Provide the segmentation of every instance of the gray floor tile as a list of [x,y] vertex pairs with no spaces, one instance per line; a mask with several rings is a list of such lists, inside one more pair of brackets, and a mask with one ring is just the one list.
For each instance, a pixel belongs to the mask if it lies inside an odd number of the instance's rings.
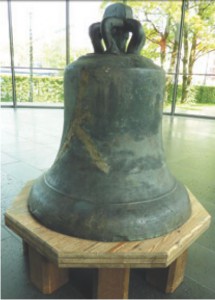
[[11,238],[11,234],[8,229],[3,226],[1,226],[1,239],[2,241],[8,238]]
[[57,291],[50,295],[44,295],[35,288],[30,281],[29,276],[29,267],[27,258],[23,254],[22,245],[21,241],[19,241],[12,237],[2,241],[2,256],[1,271],[3,275],[1,279],[1,287],[2,285],[1,295],[2,299],[70,299],[80,299],[84,298],[82,294],[78,291],[71,281]]
[[56,157],[57,153],[56,149],[49,147],[42,146],[40,147],[36,147],[37,150],[34,149],[23,151],[20,153],[19,157],[23,162],[28,164],[35,168],[40,169],[46,169],[50,167],[54,161],[55,157]]
[[1,158],[2,164],[6,164],[11,163],[18,161],[18,159],[11,156],[7,154],[3,153],[1,153]]
[[36,178],[40,176],[41,175],[41,171],[40,170],[33,167],[26,163],[22,162],[16,162],[16,163],[4,165],[2,168],[3,172],[8,173],[6,174],[12,175],[17,179],[18,179],[23,182],[25,182]]
[[187,276],[196,282],[215,292],[215,251],[209,249],[201,245],[196,242],[195,244],[190,247],[189,251],[188,262],[186,272]]
[[37,146],[37,144],[32,141],[26,141],[22,142],[18,141],[16,143],[4,144],[2,144],[2,149],[3,153],[5,153],[19,160],[20,160],[20,155],[24,152],[22,151],[32,150],[36,148]]
[[[14,176],[7,173],[2,170],[1,175],[1,195],[2,205],[4,205],[4,199],[7,199],[15,197],[21,190],[24,185],[24,182],[21,181],[20,178],[15,178]],[[2,168],[3,170],[3,167]]]
[[144,278],[144,270],[132,270],[131,274],[130,287],[129,298],[132,299],[214,299],[215,295],[215,291],[209,289],[196,282],[190,278],[186,276],[185,277],[182,283],[176,290],[174,293],[168,294],[160,291],[146,282]]
[[204,206],[205,208],[211,216],[211,223],[209,229],[199,238],[197,242],[201,245],[207,248],[215,251],[215,204],[207,202],[204,202]]

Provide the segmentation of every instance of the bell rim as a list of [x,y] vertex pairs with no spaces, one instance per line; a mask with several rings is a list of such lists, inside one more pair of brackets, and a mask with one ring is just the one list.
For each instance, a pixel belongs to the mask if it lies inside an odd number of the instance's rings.
[[[61,198],[44,184],[42,177],[32,187],[28,201],[28,208],[32,215],[42,224],[52,230],[71,236],[80,238],[106,242],[121,241],[133,241],[149,239],[164,235],[176,229],[185,223],[191,215],[191,205],[187,190],[179,181],[176,181],[176,189],[171,197],[164,198],[159,202],[154,202],[153,206],[148,202],[137,205],[135,210],[130,205],[117,207],[112,205],[108,207],[88,206],[84,202],[76,201],[70,204],[66,197]],[[127,217],[129,213],[129,220]]]

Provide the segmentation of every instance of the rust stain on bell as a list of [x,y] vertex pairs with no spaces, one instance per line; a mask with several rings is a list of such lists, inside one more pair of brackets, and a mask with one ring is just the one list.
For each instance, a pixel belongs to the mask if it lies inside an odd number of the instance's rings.
[[[162,141],[162,110],[165,80],[165,74],[163,69],[154,64],[150,59],[141,56],[140,52],[145,42],[145,35],[141,24],[133,18],[131,8],[123,4],[112,4],[106,10],[102,21],[91,25],[89,32],[95,53],[83,56],[65,68],[64,85],[64,126],[60,148],[54,163],[49,170],[36,180],[32,188],[28,201],[29,210],[41,223],[53,230],[77,237],[102,241],[122,241],[147,239],[163,235],[181,226],[189,217],[191,212],[189,196],[185,188],[171,173],[166,164]],[[130,31],[132,36],[127,46]]]

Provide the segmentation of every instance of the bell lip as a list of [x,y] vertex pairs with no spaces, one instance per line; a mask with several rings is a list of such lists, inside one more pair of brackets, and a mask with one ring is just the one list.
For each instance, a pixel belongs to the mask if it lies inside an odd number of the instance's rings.
[[[171,196],[165,197],[158,202],[154,202],[155,205],[150,207],[149,203],[143,203],[138,205],[132,210],[130,205],[117,207],[110,206],[103,209],[95,205],[93,208],[82,202],[76,201],[70,204],[67,196],[60,200],[58,195],[44,184],[43,177],[40,177],[33,186],[30,193],[28,201],[28,208],[31,214],[41,223],[50,229],[67,235],[85,239],[105,242],[128,241],[135,241],[149,239],[164,235],[176,229],[185,223],[189,218],[191,214],[191,205],[188,193],[184,186],[178,181],[175,189]],[[126,217],[130,215],[129,219]]]

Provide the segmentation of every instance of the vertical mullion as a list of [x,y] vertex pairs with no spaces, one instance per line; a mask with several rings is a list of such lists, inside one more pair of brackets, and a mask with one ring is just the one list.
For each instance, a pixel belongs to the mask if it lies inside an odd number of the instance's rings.
[[180,27],[179,36],[179,43],[177,57],[176,67],[175,71],[174,84],[172,101],[171,110],[171,115],[174,115],[175,111],[176,104],[176,100],[178,87],[179,69],[180,65],[181,54],[182,44],[183,30],[184,26],[185,12],[186,0],[182,0],[181,15]]
[[13,106],[15,107],[17,106],[16,91],[16,81],[15,77],[14,60],[14,53],[13,36],[12,18],[11,0],[8,0],[8,17],[9,31],[10,49],[11,68],[12,78],[12,83],[13,101]]
[[66,0],[66,64],[67,66],[70,62],[70,23],[69,19],[70,17],[70,13],[69,9],[70,7],[69,0]]

